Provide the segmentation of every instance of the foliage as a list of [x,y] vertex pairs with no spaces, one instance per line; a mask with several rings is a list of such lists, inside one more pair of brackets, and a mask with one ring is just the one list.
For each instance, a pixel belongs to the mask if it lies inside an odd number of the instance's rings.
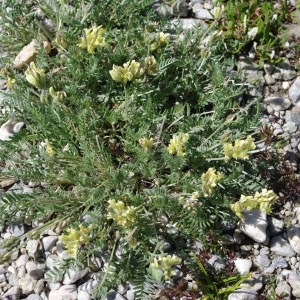
[[218,26],[219,30],[223,31],[222,37],[227,48],[230,52],[238,54],[244,51],[249,51],[253,47],[257,57],[261,62],[266,61],[278,61],[278,50],[284,45],[284,40],[280,34],[282,30],[282,24],[290,22],[292,21],[291,11],[287,0],[275,1],[262,1],[258,0],[244,1],[235,1],[219,0],[218,2],[225,5],[225,17],[218,20]]
[[[259,99],[254,98],[244,103],[238,100],[244,89],[237,79],[227,74],[227,68],[235,63],[224,55],[221,39],[212,35],[215,28],[195,28],[181,37],[179,28],[171,29],[169,23],[151,9],[149,0],[70,1],[59,0],[19,1],[2,1],[0,12],[1,39],[4,51],[9,51],[9,55],[1,57],[2,77],[12,86],[3,91],[2,106],[8,107],[1,119],[11,117],[26,122],[26,128],[10,140],[1,144],[2,158],[11,162],[2,171],[5,176],[13,176],[25,182],[32,181],[48,183],[48,187],[37,189],[31,194],[7,193],[6,197],[0,199],[0,223],[5,224],[15,219],[29,223],[33,220],[39,220],[45,224],[28,232],[25,238],[44,234],[47,227],[64,220],[62,239],[66,241],[66,246],[78,260],[93,269],[93,258],[110,254],[94,296],[105,297],[105,293],[122,282],[133,280],[136,284],[137,299],[147,299],[157,286],[172,282],[173,265],[165,268],[166,276],[152,276],[150,267],[160,257],[180,256],[181,251],[187,247],[187,240],[201,239],[211,248],[217,246],[206,239],[210,232],[218,231],[222,220],[233,218],[230,207],[243,194],[249,195],[268,187],[257,168],[260,160],[254,155],[264,150],[254,150],[254,141],[260,140],[258,121],[260,113]],[[36,39],[37,55],[26,70],[17,70],[11,66],[14,58],[32,39]],[[245,140],[251,144],[241,155],[227,160],[224,150],[224,143],[239,145]],[[63,274],[57,269],[47,274],[55,280]],[[75,245],[68,243],[69,234],[76,236]]]

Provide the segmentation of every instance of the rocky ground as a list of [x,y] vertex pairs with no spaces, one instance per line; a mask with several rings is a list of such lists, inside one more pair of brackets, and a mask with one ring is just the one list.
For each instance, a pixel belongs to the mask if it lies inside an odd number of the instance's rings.
[[[262,212],[256,211],[247,213],[244,221],[224,228],[224,234],[228,234],[228,240],[238,248],[234,262],[236,270],[241,274],[245,275],[252,271],[252,276],[242,284],[241,288],[230,295],[228,300],[265,299],[262,295],[270,294],[270,299],[300,299],[300,202],[296,201],[286,201],[282,208],[271,217]],[[63,271],[56,283],[49,283],[50,274],[49,270],[68,257],[62,243],[58,238],[62,231],[58,227],[51,229],[38,240],[30,240],[25,247],[13,254],[13,262],[0,265],[0,298],[7,300],[15,299],[42,300],[87,300],[92,299],[91,293],[93,288],[100,280],[99,272],[107,262],[107,257],[102,257],[95,261],[95,269],[92,273],[86,268],[78,268],[68,273]],[[262,71],[258,66],[250,52],[248,56],[240,57],[237,65],[232,68],[231,72],[242,71],[250,96],[263,96],[263,101],[265,112],[261,120],[262,124],[268,124],[273,128],[275,136],[282,136],[290,142],[282,150],[288,155],[295,169],[295,175],[299,174],[300,130],[300,73],[295,67],[297,62],[293,61],[293,46],[297,41],[296,35],[300,32],[295,29],[297,25],[288,27],[292,35],[286,46],[285,55],[286,59],[278,65],[265,64]],[[161,13],[170,12],[176,17],[181,17],[179,21],[184,31],[211,18],[209,11],[214,7],[213,1],[192,0],[188,3],[184,0],[164,9],[157,3],[154,8]],[[30,193],[35,189],[44,189],[48,183],[21,182],[14,179],[5,179],[0,182],[1,194],[12,192],[19,193]],[[29,224],[13,223],[1,229],[1,240],[11,236],[21,236],[38,224],[34,221]],[[107,299],[134,300],[133,285],[124,286],[120,286],[108,293]],[[22,128],[23,122],[16,123],[9,121],[0,127],[0,139],[4,140]],[[217,255],[211,255],[209,262],[214,268],[221,269],[227,265]],[[191,278],[188,278],[190,288],[194,283]],[[202,246],[197,244],[198,249]]]

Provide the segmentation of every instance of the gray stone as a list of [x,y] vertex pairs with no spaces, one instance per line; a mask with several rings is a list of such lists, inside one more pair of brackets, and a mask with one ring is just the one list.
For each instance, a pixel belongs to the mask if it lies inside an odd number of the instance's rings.
[[18,270],[17,274],[18,278],[23,278],[26,274],[26,270],[25,266],[21,266]]
[[290,244],[294,251],[298,254],[300,254],[300,226],[298,225],[290,225],[289,227],[288,225],[287,232],[288,240]]
[[292,289],[292,295],[295,297],[300,297],[300,276],[295,272],[290,272],[288,278],[287,276],[287,281],[290,285]]
[[268,63],[265,63],[263,67],[266,74],[272,75],[272,72],[273,74],[275,68],[274,65],[272,65]]
[[215,268],[215,270],[219,271],[224,269],[225,267],[226,266],[224,261],[220,256],[216,255],[212,255],[212,257],[206,262]]
[[284,124],[282,128],[284,131],[285,132],[289,134],[292,134],[296,132],[298,128],[295,124],[294,122],[288,122]]
[[27,294],[31,293],[34,289],[35,286],[37,282],[38,281],[34,279],[28,274],[26,274],[24,278],[19,279],[18,284],[18,285],[21,289],[22,290],[22,294]]
[[295,253],[288,241],[286,240],[281,236],[274,236],[271,240],[270,246],[270,250],[274,253],[280,256],[291,257],[295,255]]
[[247,275],[249,273],[252,266],[252,262],[251,259],[247,259],[237,258],[234,262],[236,268],[239,273],[239,274],[243,275]]
[[3,295],[1,299],[6,300],[19,300],[20,298],[20,290],[17,286],[13,287],[6,291],[7,292]]
[[186,1],[184,0],[177,0],[172,4],[171,9],[171,13],[173,16],[180,17],[187,17],[188,15],[188,6]]
[[251,277],[242,282],[240,285],[241,288],[250,288],[255,291],[258,291],[262,289],[263,287],[263,276],[260,274],[253,273]]
[[270,266],[271,262],[267,255],[265,254],[259,254],[255,259],[257,266],[261,268],[262,269],[266,268]]
[[266,213],[258,210],[250,210],[244,212],[244,220],[240,220],[239,225],[240,228],[244,233],[255,241],[259,243],[263,243],[267,240],[266,229],[268,224],[267,222],[267,218]]
[[270,74],[266,74],[264,77],[265,83],[268,85],[272,85],[276,83],[276,81]]
[[24,254],[20,255],[18,259],[15,261],[17,269],[18,268],[22,267],[20,266],[25,266],[28,261],[29,257],[27,254]]
[[291,298],[291,288],[289,284],[285,281],[280,281],[277,285],[275,291],[276,295],[280,296],[280,299],[286,300],[290,300]]
[[289,93],[289,98],[294,105],[299,106],[300,106],[300,77],[297,77],[297,78],[293,83],[289,89],[288,95]]
[[32,294],[28,296],[27,299],[28,300],[43,300],[43,298],[36,294]]
[[11,137],[15,134],[19,132],[24,126],[24,122],[17,122],[12,119],[9,119],[6,123],[2,124],[0,128],[0,140],[10,140]]
[[50,254],[46,259],[46,267],[49,269],[53,269],[54,267],[58,267],[63,261],[63,259],[56,255]]
[[273,264],[275,268],[287,268],[288,266],[288,264],[286,260],[282,257],[277,257],[273,259],[272,262],[272,266]]
[[67,285],[75,282],[85,276],[88,272],[88,268],[82,269],[77,268],[75,269],[71,269],[67,270],[63,278],[63,284]]
[[284,227],[284,222],[281,220],[277,219],[273,217],[268,217],[268,228],[270,236],[273,236],[278,234],[282,232]]
[[185,31],[190,30],[196,27],[203,26],[203,22],[202,24],[201,20],[190,18],[181,18],[183,19],[179,19],[179,26]]
[[293,122],[296,126],[300,125],[300,107],[295,106],[290,110],[286,111],[286,117],[285,115],[286,122]]
[[78,287],[78,291],[84,291],[90,294],[91,294],[93,289],[97,286],[98,282],[98,281],[94,279],[90,279]]
[[48,298],[50,300],[77,300],[78,295],[77,292],[76,285],[64,285],[59,288],[59,289],[54,291],[50,291]]
[[32,40],[29,44],[23,47],[23,48],[16,57],[13,63],[13,68],[20,70],[26,68],[30,63],[31,62],[35,60],[37,53],[37,42],[34,40]]
[[25,232],[25,227],[23,223],[21,222],[13,222],[11,225],[10,224],[8,228],[9,232],[13,235],[11,236],[15,236],[17,237],[22,236]]
[[40,263],[36,261],[28,261],[26,264],[26,269],[29,275],[33,278],[37,280],[43,277],[43,276],[45,272],[45,263]]
[[58,236],[47,236],[42,238],[42,242],[44,250],[45,251],[51,251],[54,246],[56,243],[58,239]]
[[291,101],[287,98],[279,97],[269,97],[264,99],[264,103],[271,106],[274,110],[275,111],[280,111],[288,109],[291,105]]
[[77,297],[78,297],[77,300],[91,300],[91,296],[89,295],[90,294],[84,291],[79,291]]
[[126,292],[126,296],[127,300],[134,300],[134,291],[135,290],[131,289]]
[[29,240],[27,243],[26,249],[28,253],[29,256],[33,258],[37,258],[41,256],[42,253],[41,248],[40,242],[37,240]]
[[196,19],[207,20],[213,20],[214,18],[210,12],[209,11],[209,10],[204,8],[199,5],[195,4],[193,7],[193,12],[194,16]]
[[257,292],[250,288],[240,288],[235,291],[228,296],[228,300],[256,300],[258,295]]

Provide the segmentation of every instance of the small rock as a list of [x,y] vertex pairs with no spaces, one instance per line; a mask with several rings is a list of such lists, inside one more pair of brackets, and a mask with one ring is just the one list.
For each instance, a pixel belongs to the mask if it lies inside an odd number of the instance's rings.
[[41,250],[41,246],[38,240],[29,240],[27,243],[26,249],[28,253],[29,256],[33,258],[37,258],[41,256],[42,252]]
[[224,269],[225,267],[225,263],[224,261],[220,256],[216,255],[212,255],[212,256],[207,262],[207,263],[215,268],[215,270],[219,271]]
[[43,300],[43,298],[36,294],[32,294],[28,296],[26,300]]
[[273,259],[272,262],[272,266],[273,264],[275,268],[286,268],[288,267],[288,263],[286,261],[283,257],[277,257]]
[[98,282],[99,281],[92,279],[90,279],[78,287],[78,291],[84,291],[90,294],[91,294],[93,289],[97,286]]
[[71,269],[67,270],[63,278],[63,284],[67,285],[75,282],[86,275],[88,272],[88,268],[82,269],[77,268],[75,269]]
[[264,77],[265,83],[268,85],[272,85],[276,83],[276,81],[270,74],[266,74]]
[[172,4],[171,9],[171,13],[173,16],[180,17],[187,17],[188,15],[188,6],[186,0],[177,0]]
[[42,238],[42,242],[44,250],[45,251],[51,251],[51,250],[54,246],[56,243],[58,239],[58,236],[52,235],[54,236],[47,236]]
[[77,300],[91,300],[91,296],[89,295],[90,294],[84,291],[79,291],[78,293]]
[[236,290],[228,296],[228,300],[256,300],[258,295],[257,292],[252,289],[248,288],[241,288]]
[[293,83],[289,89],[289,98],[294,105],[299,106],[300,104],[300,77],[297,77],[297,78]]
[[287,277],[287,281],[290,285],[292,289],[292,295],[295,297],[300,297],[300,277],[297,273],[293,272],[290,272],[289,276]]
[[17,122],[12,119],[9,119],[6,123],[2,124],[0,128],[0,140],[10,140],[11,137],[15,134],[19,132],[24,126],[24,122]]
[[77,295],[77,290],[75,285],[64,285],[59,288],[59,289],[54,291],[50,291],[48,300],[77,300],[78,294]]
[[263,276],[260,274],[253,273],[251,277],[247,279],[240,284],[240,287],[245,288],[250,288],[255,291],[258,291],[262,289],[263,287]]
[[134,291],[135,290],[131,289],[126,292],[126,296],[127,300],[134,300],[135,296],[134,298]]
[[18,284],[18,285],[22,290],[22,294],[28,294],[33,291],[35,286],[37,282],[38,281],[34,279],[28,274],[26,274],[24,278],[19,279]]
[[294,251],[298,254],[300,254],[300,226],[294,225],[290,225],[289,227],[288,225],[287,232],[288,240],[290,244]]
[[270,250],[274,253],[280,256],[291,257],[292,257],[296,254],[295,253],[288,241],[286,240],[281,236],[274,236],[271,240],[270,246]]
[[20,70],[26,68],[30,63],[31,62],[35,60],[37,53],[37,42],[34,40],[27,44],[29,45],[24,46],[22,50],[20,52],[16,57],[13,63],[13,68]]
[[239,273],[243,276],[243,275],[247,275],[249,273],[252,266],[252,261],[249,259],[247,259],[237,258],[234,262],[236,268]]
[[244,233],[255,241],[259,243],[263,243],[267,240],[266,229],[268,224],[267,222],[267,218],[266,213],[258,210],[250,210],[244,212],[244,220],[240,220],[239,225],[240,228]]
[[[286,300],[290,300],[291,298],[291,288],[289,284],[285,281],[280,281],[277,285],[275,291],[276,295],[278,295],[281,299]],[[283,298],[284,297],[286,298]]]
[[262,269],[266,268],[270,266],[271,262],[267,255],[265,254],[258,254],[260,255],[256,256],[255,260],[257,265]]
[[210,12],[206,9],[202,7],[199,5],[195,4],[193,7],[193,12],[194,16],[196,19],[207,20],[213,20],[214,18]]
[[291,101],[287,98],[279,97],[269,97],[264,99],[264,103],[271,106],[275,111],[280,111],[288,109],[291,105]]
[[29,259],[29,256],[27,254],[24,254],[20,255],[18,259],[15,261],[16,265],[17,268],[21,268],[19,267],[25,266]]
[[40,263],[36,261],[28,261],[26,264],[26,269],[29,275],[33,278],[37,280],[43,277],[43,276],[45,272],[45,263]]
[[19,300],[20,298],[20,289],[17,287],[13,287],[6,291],[6,293],[2,296],[3,298],[1,299],[6,300]]

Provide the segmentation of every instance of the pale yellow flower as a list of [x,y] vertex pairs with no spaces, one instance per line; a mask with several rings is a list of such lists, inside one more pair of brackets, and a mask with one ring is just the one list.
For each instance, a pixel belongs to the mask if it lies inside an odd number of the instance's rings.
[[49,156],[53,157],[55,154],[55,152],[48,139],[45,139],[44,144],[45,142],[45,146],[46,152]]
[[150,50],[153,51],[157,50],[163,46],[168,44],[170,41],[170,34],[168,33],[158,32],[160,33],[156,33],[154,37],[154,41],[150,46]]
[[140,138],[139,141],[139,143],[145,151],[146,152],[148,152],[153,146],[154,142],[153,138]]
[[26,79],[29,83],[36,87],[41,89],[45,88],[46,84],[46,81],[45,72],[43,69],[39,68],[37,68],[34,62],[31,62],[29,66],[24,73],[25,73]]
[[207,172],[202,174],[201,178],[202,182],[202,190],[205,197],[206,197],[210,196],[213,192],[213,190],[216,186],[218,181],[224,178],[224,174],[220,172],[215,172],[217,171],[213,168],[209,168]]
[[133,60],[123,64],[123,66],[124,67],[120,66],[113,65],[113,69],[109,71],[110,74],[113,80],[126,84],[127,82],[132,81],[137,79],[141,76],[143,75],[144,71],[139,62],[137,62]]
[[67,97],[66,93],[63,91],[58,91],[56,92],[52,86],[49,88],[49,92],[52,98],[57,101],[61,101]]
[[78,47],[82,48],[87,49],[88,53],[93,54],[94,54],[95,50],[95,49],[104,47],[106,45],[105,40],[104,33],[105,35],[105,29],[102,28],[102,26],[92,26],[94,27],[84,29],[85,35],[85,36],[81,38],[81,40]]
[[16,85],[16,80],[14,78],[10,77],[8,77],[6,82],[5,86],[9,88],[14,89]]
[[248,151],[252,150],[256,148],[253,138],[249,135],[246,140],[239,140],[239,139],[235,141],[234,146],[233,145],[229,143],[225,143],[224,146],[225,160],[229,160],[231,158],[237,159],[241,159],[245,160],[250,158],[249,157]]
[[120,225],[125,228],[129,228],[135,221],[136,212],[136,208],[132,206],[125,206],[124,202],[122,201],[117,201],[117,202],[113,199],[108,201],[109,205],[108,207],[109,211],[107,217],[108,219],[112,219],[118,223]]
[[167,280],[171,278],[169,277],[176,275],[176,271],[173,268],[174,266],[179,264],[181,263],[181,259],[175,255],[169,255],[165,256],[161,255],[157,257],[159,258],[154,258],[152,263],[150,263],[150,269],[156,269],[161,270],[166,281]]
[[172,155],[183,156],[185,155],[185,147],[184,147],[189,138],[189,135],[186,133],[181,133],[177,134],[174,134],[171,140],[170,141],[168,148],[168,152]]
[[146,73],[150,75],[152,75],[156,73],[157,71],[157,62],[155,58],[153,57],[155,56],[149,56],[144,59],[144,66],[143,68],[145,72]]
[[231,208],[235,213],[238,217],[243,219],[243,212],[246,211],[254,209],[264,211],[262,212],[268,213],[267,214],[271,212],[271,206],[275,201],[277,197],[277,196],[272,190],[262,189],[261,193],[257,192],[256,192],[254,196],[249,196],[241,195],[240,200],[235,203],[231,205]]
[[84,227],[84,226],[80,224],[79,226],[79,230],[73,228],[67,229],[68,234],[67,235],[63,234],[59,237],[63,242],[67,250],[67,253],[71,256],[75,258],[77,258],[78,251],[82,246],[87,245],[90,241],[90,233],[92,230],[92,224],[88,227]]

